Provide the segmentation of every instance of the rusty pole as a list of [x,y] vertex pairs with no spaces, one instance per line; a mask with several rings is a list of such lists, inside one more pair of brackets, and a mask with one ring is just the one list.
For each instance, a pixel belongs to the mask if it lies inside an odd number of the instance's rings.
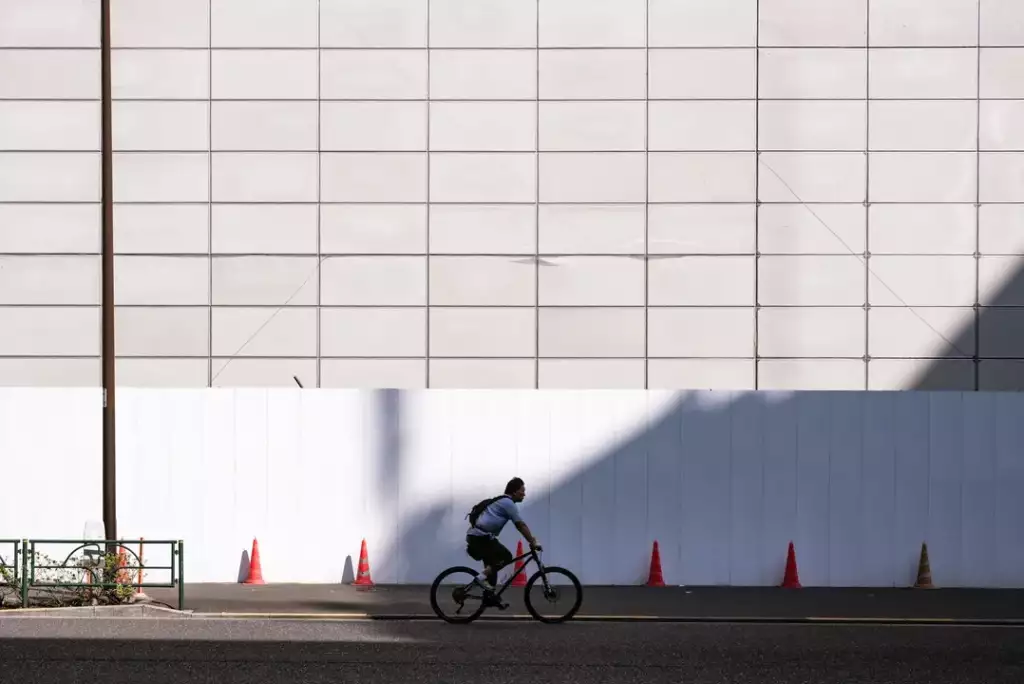
[[113,185],[112,136],[111,37],[111,0],[100,0],[101,42],[101,115],[102,137],[101,147],[102,187],[101,197],[102,205],[102,292],[101,299],[102,333],[103,436],[102,483],[102,500],[105,535],[108,540],[117,540],[116,480],[115,417],[115,351]]

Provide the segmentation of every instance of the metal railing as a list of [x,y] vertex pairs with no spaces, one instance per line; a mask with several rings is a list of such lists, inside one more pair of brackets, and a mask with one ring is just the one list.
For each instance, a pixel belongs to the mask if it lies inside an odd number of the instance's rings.
[[[12,543],[16,554],[13,566],[0,565],[4,570],[11,566],[16,583],[20,581],[21,606],[29,606],[29,594],[32,589],[56,590],[63,589],[116,589],[127,586],[136,589],[159,588],[176,588],[178,595],[178,610],[183,609],[185,601],[183,576],[184,554],[183,540],[110,540],[37,539],[33,540],[0,540],[0,549]],[[165,564],[148,564],[144,562],[144,554],[137,553],[130,547],[142,544],[148,549],[165,550],[169,559]],[[47,562],[40,558],[39,546],[74,546],[61,561]],[[162,571],[169,574],[167,581],[147,581],[144,574],[150,571]],[[53,574],[64,575],[55,579],[46,577]],[[68,577],[74,577],[78,581],[68,581]]]
[[0,539],[0,585],[6,585],[10,587],[20,589],[21,577],[23,576],[21,558],[23,540],[14,540]]

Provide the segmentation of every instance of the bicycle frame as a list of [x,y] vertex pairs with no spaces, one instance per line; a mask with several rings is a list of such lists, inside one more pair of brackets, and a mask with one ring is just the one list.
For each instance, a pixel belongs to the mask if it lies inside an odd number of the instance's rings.
[[[553,602],[560,599],[561,589],[549,578],[549,574],[565,578],[578,594],[574,603],[561,617],[546,617],[540,614],[535,604],[539,599],[535,598],[533,592],[523,592],[523,604],[533,618],[544,623],[560,623],[570,619],[579,610],[582,600],[583,589],[579,580],[571,571],[556,565],[546,566],[541,558],[542,548],[531,548],[529,552],[511,558],[495,571],[522,563],[519,567],[514,568],[509,577],[489,592],[485,590],[482,596],[473,589],[482,589],[478,580],[480,573],[469,566],[457,565],[447,568],[437,575],[430,588],[430,603],[435,614],[447,623],[467,623],[476,620],[490,606],[506,611],[511,605],[502,599],[504,592],[518,580],[531,561],[536,562],[539,570],[522,583],[528,590],[540,581],[543,587],[543,600]],[[451,596],[458,606],[455,616],[449,616],[439,605],[438,598],[450,590],[441,588],[445,578],[457,573],[470,575],[470,581],[451,585]],[[468,600],[481,600],[481,605],[471,609],[466,617],[458,617],[466,606]]]
[[[540,558],[540,554],[532,547],[529,551],[513,559],[502,568],[513,565],[520,560],[526,559],[522,566],[515,570],[500,587],[495,587],[495,596],[500,598],[503,593],[511,584],[519,574],[524,573],[531,560],[536,563],[541,574],[541,580],[544,586],[545,592],[550,590],[546,574],[544,565]],[[474,583],[470,581],[466,586],[470,586]]]

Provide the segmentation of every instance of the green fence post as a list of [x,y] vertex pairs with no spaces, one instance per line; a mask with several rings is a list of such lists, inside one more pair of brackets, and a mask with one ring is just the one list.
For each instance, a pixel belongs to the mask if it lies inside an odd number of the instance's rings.
[[28,574],[28,555],[29,553],[28,540],[22,540],[21,577],[21,608],[28,608],[29,579]]
[[177,544],[178,546],[178,610],[184,610],[184,598],[185,590],[183,578],[184,559],[183,544],[183,540],[178,540]]

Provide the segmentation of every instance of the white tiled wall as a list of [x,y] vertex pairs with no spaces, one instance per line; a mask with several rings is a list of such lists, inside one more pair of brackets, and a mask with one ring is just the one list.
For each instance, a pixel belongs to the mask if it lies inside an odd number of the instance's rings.
[[94,386],[100,383],[100,162],[99,0],[0,0],[0,385]]
[[[1017,0],[494,0],[135,0],[113,4],[113,120],[118,379],[128,385],[247,385],[351,387],[947,388],[1024,389],[1024,246],[1024,6]],[[99,381],[100,109],[99,0],[0,0],[0,384],[95,384]]]

